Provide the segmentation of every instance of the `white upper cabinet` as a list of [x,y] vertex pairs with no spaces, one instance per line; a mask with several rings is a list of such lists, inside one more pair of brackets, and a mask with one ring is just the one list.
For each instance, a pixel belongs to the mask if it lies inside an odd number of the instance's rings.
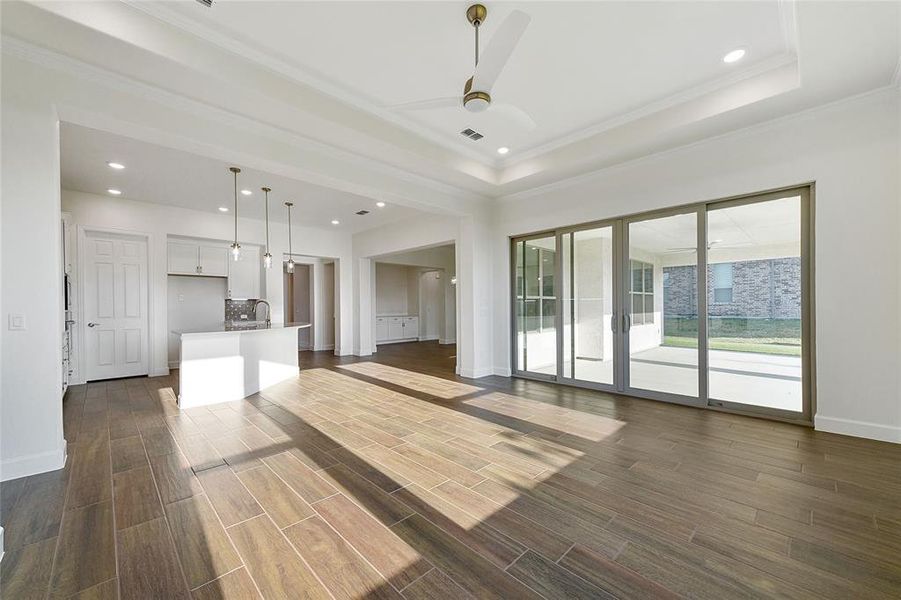
[[228,248],[221,245],[203,244],[199,244],[199,258],[200,274],[205,275],[225,277],[228,276],[228,263],[230,255]]
[[261,250],[259,246],[249,244],[242,246],[238,262],[232,259],[229,245],[222,242],[208,242],[185,239],[169,239],[168,244],[168,274],[219,277],[228,277],[228,298],[261,298]]
[[261,252],[259,246],[242,246],[238,261],[231,259],[227,261],[228,269],[229,288],[228,297],[238,299],[261,298]]
[[199,274],[199,249],[198,244],[190,241],[173,240],[169,240],[168,245],[168,272],[172,274]]

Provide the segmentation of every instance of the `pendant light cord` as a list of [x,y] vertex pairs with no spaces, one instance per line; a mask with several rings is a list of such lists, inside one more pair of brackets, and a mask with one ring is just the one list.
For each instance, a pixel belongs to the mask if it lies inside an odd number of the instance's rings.
[[269,211],[268,194],[270,190],[268,188],[264,188],[265,198],[265,209],[266,231],[266,254],[269,254],[270,248],[270,236],[269,215]]
[[234,178],[234,210],[235,214],[234,227],[234,242],[237,246],[238,240],[238,211],[237,188],[237,176],[238,170],[233,170]]
[[292,235],[291,210],[292,204],[286,202],[285,204],[287,208],[288,216],[288,226],[289,248],[289,260],[292,259],[293,252],[292,241]]

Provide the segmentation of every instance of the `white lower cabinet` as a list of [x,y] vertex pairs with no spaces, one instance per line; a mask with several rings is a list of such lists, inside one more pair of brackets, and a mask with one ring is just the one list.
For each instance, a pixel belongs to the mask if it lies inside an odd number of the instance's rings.
[[401,341],[408,341],[418,339],[419,333],[418,316],[411,316],[405,315],[401,316],[376,316],[376,343],[387,343]]

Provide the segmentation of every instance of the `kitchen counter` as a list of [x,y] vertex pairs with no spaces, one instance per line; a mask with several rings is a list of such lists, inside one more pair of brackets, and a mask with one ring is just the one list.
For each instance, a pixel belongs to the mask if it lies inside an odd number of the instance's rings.
[[273,323],[268,325],[263,321],[235,321],[231,322],[223,322],[217,326],[191,329],[193,328],[174,330],[170,333],[181,336],[187,335],[229,333],[236,332],[243,332],[262,331],[295,328],[308,328],[312,325],[307,322],[283,323]]
[[265,322],[224,322],[217,326],[194,329],[172,330],[180,339],[179,390],[178,404],[181,409],[239,400],[286,380],[296,378],[299,372],[298,329],[310,327],[310,323],[277,323],[266,326]]

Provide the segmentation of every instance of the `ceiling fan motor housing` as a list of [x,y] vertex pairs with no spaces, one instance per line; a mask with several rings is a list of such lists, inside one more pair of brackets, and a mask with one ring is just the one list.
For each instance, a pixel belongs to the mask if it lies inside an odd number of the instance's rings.
[[484,92],[475,91],[466,94],[463,99],[464,107],[471,112],[476,113],[485,111],[489,106],[491,102],[491,98],[490,95]]

